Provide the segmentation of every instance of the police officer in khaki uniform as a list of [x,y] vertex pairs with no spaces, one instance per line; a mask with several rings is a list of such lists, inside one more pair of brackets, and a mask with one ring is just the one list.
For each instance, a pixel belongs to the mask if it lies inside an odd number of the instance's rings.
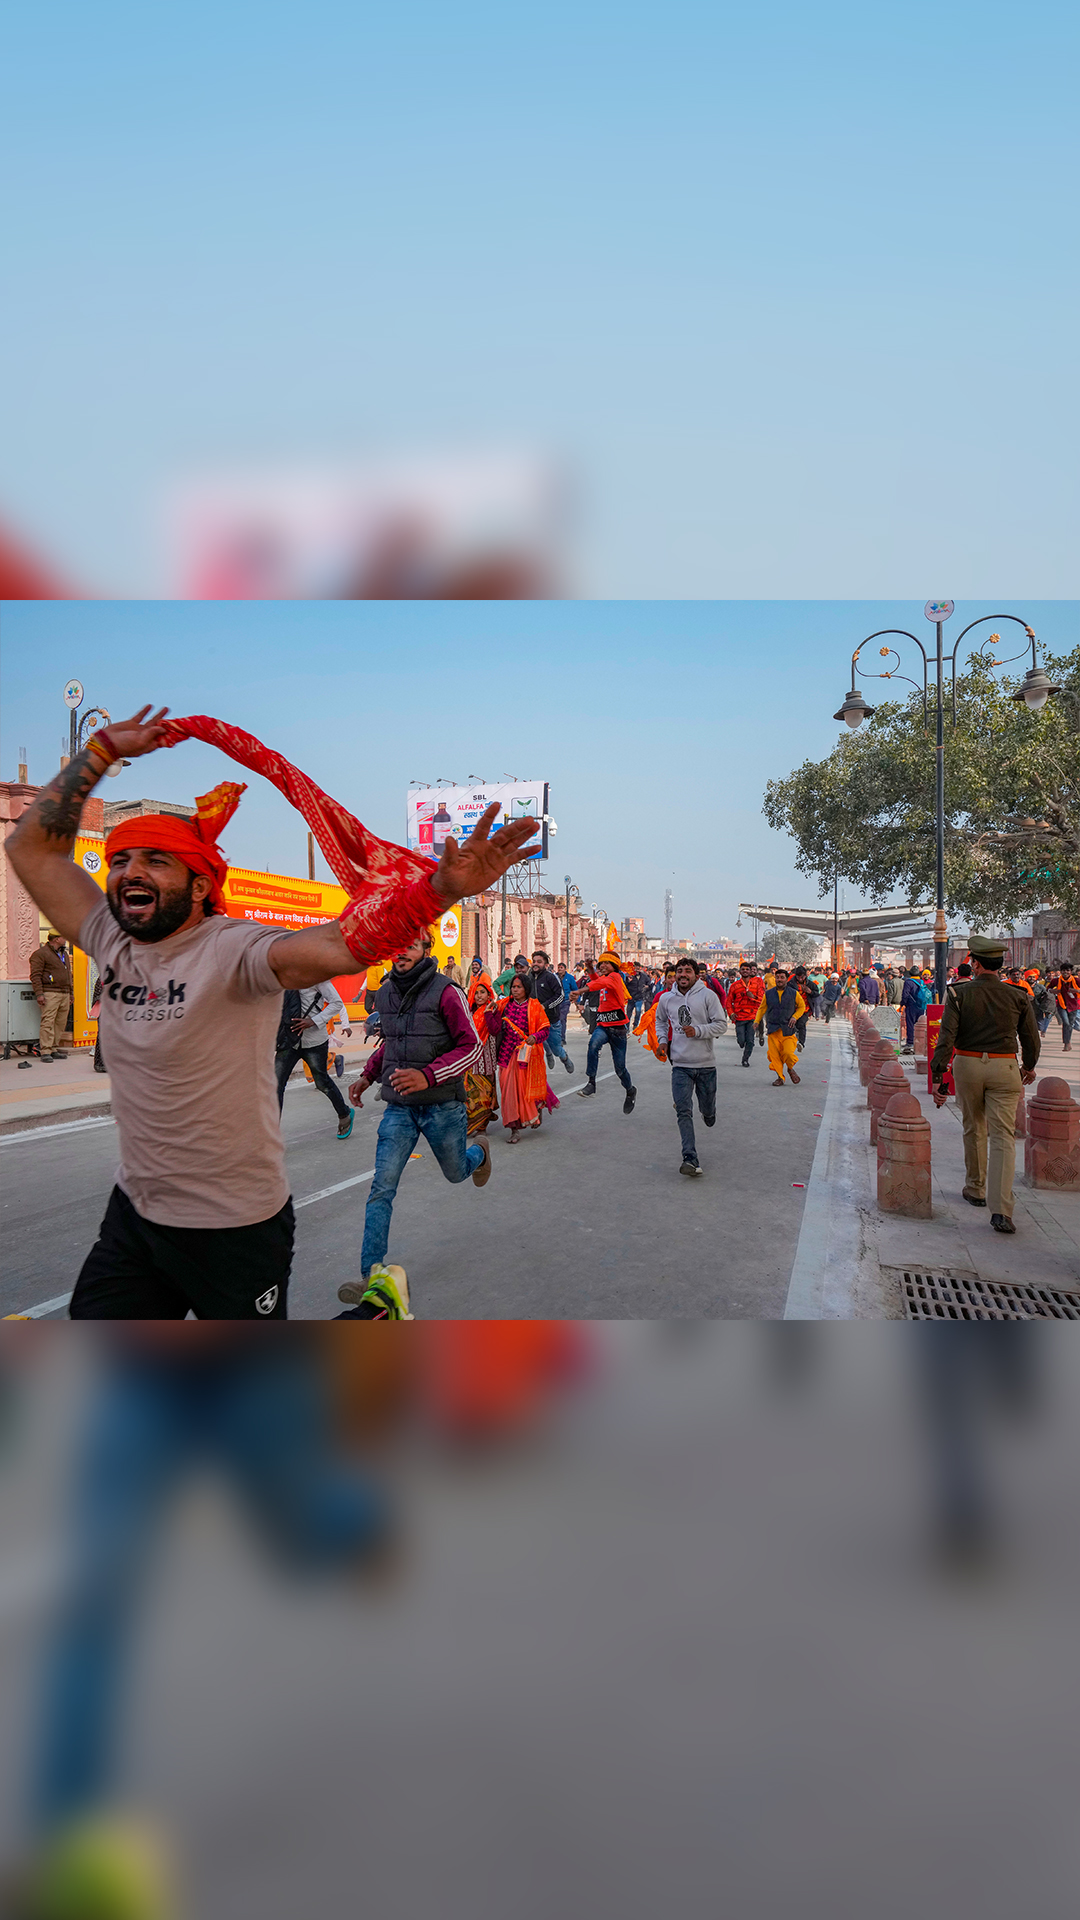
[[[1015,1118],[1022,1085],[1033,1082],[1041,1044],[1031,996],[1001,977],[1005,942],[973,934],[968,943],[973,978],[952,983],[946,990],[945,1008],[931,1065],[934,1102],[939,1108],[947,1097],[940,1084],[952,1058],[953,1077],[963,1117],[966,1180],[962,1195],[974,1206],[990,1206],[992,1227],[1003,1234],[1016,1232],[1012,1219],[1015,1154]],[[1022,1050],[1022,1069],[1016,1061],[1017,1039]]]

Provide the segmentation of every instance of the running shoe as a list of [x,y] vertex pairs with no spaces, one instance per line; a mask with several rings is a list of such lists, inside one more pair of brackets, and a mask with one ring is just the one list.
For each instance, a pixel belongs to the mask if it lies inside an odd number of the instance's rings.
[[347,1115],[339,1119],[337,1137],[343,1140],[348,1138],[352,1132],[354,1119],[354,1112],[350,1111]]
[[594,1081],[589,1080],[583,1087],[577,1090],[579,1097],[585,1097],[596,1094],[596,1086]]
[[702,1170],[697,1162],[688,1159],[684,1159],[681,1164],[680,1173],[690,1177],[698,1177],[702,1175]]
[[630,1114],[634,1109],[637,1092],[636,1086],[632,1086],[627,1092],[624,1100],[623,1109],[624,1114]]
[[564,1057],[563,1065],[568,1074],[572,1074],[575,1070],[574,1064],[568,1057]]
[[482,1148],[484,1155],[483,1163],[472,1173],[472,1179],[475,1186],[482,1187],[488,1183],[492,1168],[492,1164],[490,1147],[486,1139],[479,1139],[473,1142]]
[[714,1112],[711,1116],[703,1116],[705,1126],[712,1128],[716,1122],[716,1116]]
[[65,1830],[50,1841],[17,1890],[15,1912],[29,1920],[145,1920],[166,1920],[174,1911],[163,1852],[155,1835],[137,1826],[115,1820],[92,1819]]
[[362,1277],[354,1281],[343,1283],[338,1290],[338,1298],[343,1304],[376,1309],[369,1316],[376,1319],[409,1320],[414,1318],[409,1309],[409,1289],[405,1270],[399,1266],[374,1263],[366,1280]]

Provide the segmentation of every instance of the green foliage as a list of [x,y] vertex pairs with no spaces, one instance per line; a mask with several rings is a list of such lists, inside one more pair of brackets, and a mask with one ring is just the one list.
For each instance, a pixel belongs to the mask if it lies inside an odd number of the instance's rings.
[[[1046,658],[1047,671],[1066,691],[1036,713],[1006,697],[1020,682],[999,681],[984,660],[975,657],[957,680],[955,731],[947,705],[945,741],[945,891],[947,908],[977,924],[1014,923],[1043,906],[1080,916],[1080,646],[1066,656]],[[884,702],[858,732],[846,733],[823,762],[806,762],[786,778],[768,783],[762,808],[771,825],[792,834],[798,844],[797,868],[818,878],[821,896],[830,891],[835,871],[877,902],[903,894],[911,905],[933,899],[935,888],[935,750],[933,698],[924,730],[921,694],[905,702]]]
[[798,930],[763,925],[759,931],[758,951],[761,956],[775,955],[778,962],[794,966],[800,964],[810,965],[817,957],[821,946],[820,939]]

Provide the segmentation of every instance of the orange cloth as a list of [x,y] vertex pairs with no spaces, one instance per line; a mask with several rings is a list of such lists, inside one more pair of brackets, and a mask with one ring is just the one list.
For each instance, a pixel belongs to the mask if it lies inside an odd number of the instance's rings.
[[661,1057],[661,1050],[656,1033],[656,1008],[654,1004],[643,1012],[634,1030],[635,1036],[641,1039],[642,1043],[658,1057]]
[[223,887],[227,871],[227,859],[215,841],[235,811],[247,784],[223,782],[209,793],[196,799],[196,818],[167,814],[139,815],[121,823],[108,835],[105,845],[105,860],[110,866],[116,852],[136,848],[151,848],[175,854],[190,870],[212,879],[212,889],[209,897],[213,913],[225,913]]
[[467,987],[467,996],[470,1009],[474,1008],[475,995],[478,988],[482,985],[487,988],[490,998],[490,1004],[494,1005],[495,997],[491,976],[485,969],[470,976]]

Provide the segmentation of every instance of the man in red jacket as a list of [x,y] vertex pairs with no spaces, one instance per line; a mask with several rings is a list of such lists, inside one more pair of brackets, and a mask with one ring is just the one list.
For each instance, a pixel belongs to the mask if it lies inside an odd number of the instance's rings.
[[628,1009],[629,996],[619,968],[618,958],[613,952],[605,951],[598,959],[595,972],[569,997],[575,1001],[581,994],[598,993],[599,1001],[596,1023],[588,1047],[586,1084],[578,1090],[580,1098],[596,1094],[596,1077],[601,1047],[606,1041],[610,1046],[615,1072],[625,1090],[623,1110],[627,1115],[634,1110],[637,1090],[626,1067],[626,1049],[629,1026]]
[[731,985],[727,998],[727,1012],[735,1027],[737,1042],[742,1048],[742,1067],[750,1067],[755,1040],[755,1024],[757,1013],[765,994],[764,981],[755,974],[753,963],[748,959],[740,963],[739,976]]

